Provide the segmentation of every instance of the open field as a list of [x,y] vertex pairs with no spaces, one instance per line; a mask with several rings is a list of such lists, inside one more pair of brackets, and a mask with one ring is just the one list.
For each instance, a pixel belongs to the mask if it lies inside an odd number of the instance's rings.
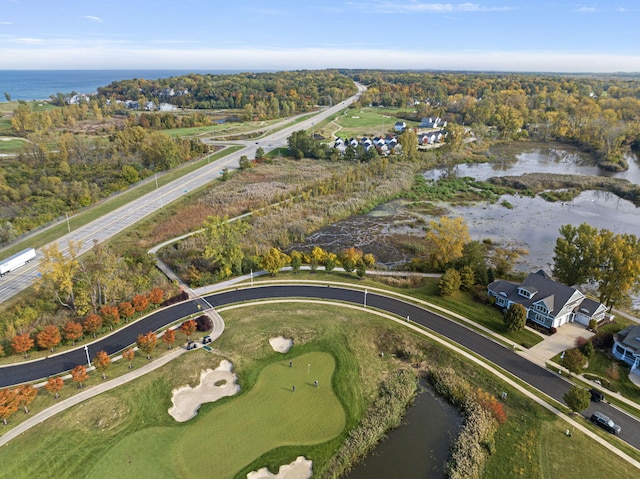
[[[27,141],[21,138],[13,138],[5,137],[0,139],[0,153],[9,154],[17,154]],[[2,125],[0,122],[0,134],[2,129]]]
[[407,113],[411,110],[401,110],[394,108],[365,107],[365,108],[346,109],[342,114],[336,117],[333,122],[323,124],[318,130],[325,138],[330,139],[332,134],[339,127],[340,129],[335,134],[343,138],[370,136],[381,136],[392,131],[396,121],[405,121],[408,127],[418,126],[420,122],[413,122],[405,120],[396,115],[400,113]]

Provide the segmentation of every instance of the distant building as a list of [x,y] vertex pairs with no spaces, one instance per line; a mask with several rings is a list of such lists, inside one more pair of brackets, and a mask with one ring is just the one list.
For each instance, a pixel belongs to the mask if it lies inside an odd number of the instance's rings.
[[397,121],[394,126],[394,130],[397,132],[403,132],[406,128],[406,123],[403,121]]

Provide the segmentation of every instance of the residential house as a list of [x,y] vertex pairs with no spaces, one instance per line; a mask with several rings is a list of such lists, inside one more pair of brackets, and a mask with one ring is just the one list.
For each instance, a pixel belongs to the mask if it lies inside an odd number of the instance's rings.
[[406,122],[402,121],[399,121],[394,124],[394,130],[397,132],[403,132],[406,128]]
[[548,329],[557,328],[566,323],[575,321],[587,325],[592,318],[598,321],[605,319],[606,307],[602,304],[587,298],[579,290],[552,280],[543,270],[534,273],[530,273],[522,283],[518,284],[503,280],[495,281],[488,285],[488,294],[496,298],[496,304],[500,307],[506,309],[515,303],[520,304],[527,309],[527,319]]
[[640,325],[630,325],[613,335],[614,340],[614,344],[612,348],[612,354],[617,359],[623,361],[631,366],[631,372],[634,372],[640,365]]
[[447,122],[443,120],[439,117],[425,117],[421,119],[420,127],[425,128],[436,128],[440,127],[442,128],[446,127],[447,123]]

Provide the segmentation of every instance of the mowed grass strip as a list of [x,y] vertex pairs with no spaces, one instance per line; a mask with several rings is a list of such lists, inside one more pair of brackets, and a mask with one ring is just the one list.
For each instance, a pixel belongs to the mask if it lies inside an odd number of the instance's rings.
[[[90,473],[90,477],[142,477],[151,470],[161,469],[171,477],[231,477],[250,462],[272,449],[283,446],[319,444],[338,436],[345,426],[346,415],[331,386],[331,379],[336,366],[333,356],[327,353],[315,352],[293,358],[293,366],[289,368],[289,359],[271,364],[263,369],[254,387],[246,394],[207,411],[206,406],[198,416],[179,428],[156,428],[140,431],[126,437],[105,454]],[[163,467],[157,468],[160,456],[170,456],[170,461],[161,460]],[[314,380],[319,380],[319,388],[314,387]]]

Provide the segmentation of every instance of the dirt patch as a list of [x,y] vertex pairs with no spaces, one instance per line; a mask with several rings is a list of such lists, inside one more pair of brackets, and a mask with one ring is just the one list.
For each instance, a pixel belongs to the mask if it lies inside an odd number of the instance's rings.
[[203,403],[210,402],[214,402],[223,397],[235,395],[240,391],[240,387],[237,383],[237,376],[232,371],[233,366],[229,361],[223,360],[215,370],[208,369],[201,372],[200,378],[200,382],[197,386],[193,387],[186,385],[172,391],[172,402],[173,406],[167,411],[177,422],[184,422],[194,417]]

